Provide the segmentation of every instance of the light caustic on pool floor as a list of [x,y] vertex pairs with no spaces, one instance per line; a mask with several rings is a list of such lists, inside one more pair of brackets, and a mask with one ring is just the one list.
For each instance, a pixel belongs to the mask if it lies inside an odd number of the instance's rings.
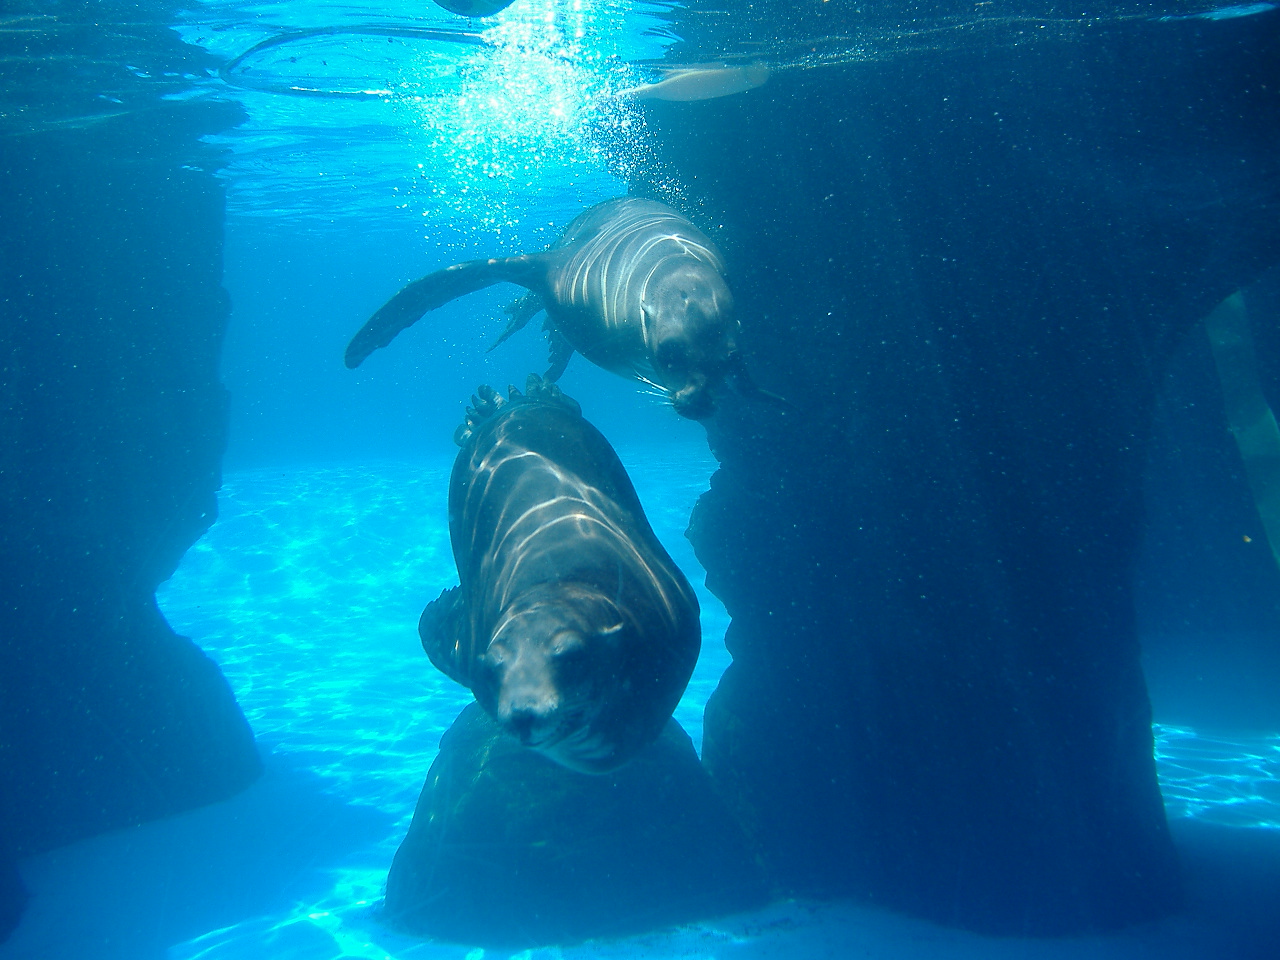
[[[396,824],[387,836],[361,853],[329,867],[311,899],[286,915],[254,918],[172,948],[173,960],[238,960],[249,957],[461,958],[460,948],[409,941],[378,927],[373,915],[392,855],[406,827],[439,739],[471,695],[432,669],[417,641],[416,624],[422,605],[456,581],[445,518],[449,461],[231,475],[221,493],[219,522],[188,554],[177,574],[159,591],[162,607],[177,631],[195,637],[222,666],[261,742],[315,773],[331,794],[348,803],[377,807]],[[1203,738],[1184,728],[1155,725],[1157,769],[1170,818],[1193,817],[1230,826],[1280,829],[1280,736],[1243,741]],[[728,616],[702,585],[702,576],[683,533],[692,506],[716,464],[704,455],[682,455],[677,469],[651,453],[627,463],[655,531],[698,588],[703,608],[704,654],[676,717],[700,744],[702,708],[728,660],[722,642]],[[538,958],[569,953],[535,951]]]
[[[445,522],[448,461],[421,465],[397,464],[291,472],[246,473],[229,477],[221,496],[221,520],[187,557],[178,573],[161,591],[161,602],[175,628],[196,638],[224,668],[257,734],[278,749],[300,754],[348,800],[409,812],[439,738],[471,695],[435,671],[418,646],[415,627],[423,604],[457,581]],[[1197,817],[1230,825],[1280,828],[1280,737],[1228,741],[1200,737],[1185,728],[1155,725],[1156,758],[1170,817]],[[655,530],[698,588],[704,616],[704,657],[676,716],[700,744],[701,710],[728,660],[722,644],[727,618],[721,605],[702,586],[702,576],[683,533],[690,510],[715,465],[709,455],[674,472],[653,456],[629,465]]]
[[[384,464],[374,468],[335,468],[298,473],[261,472],[229,476],[221,493],[219,522],[190,552],[158,597],[175,630],[195,638],[222,667],[258,737],[274,749],[300,756],[347,801],[370,804],[407,817],[441,735],[472,695],[432,668],[420,646],[415,628],[423,605],[457,582],[446,523],[447,461],[427,465]],[[685,464],[677,481],[655,460],[631,469],[656,531],[698,588],[703,609],[704,654],[676,717],[699,744],[702,708],[728,660],[721,645],[727,619],[720,604],[703,587],[683,531],[690,509],[715,463],[708,459],[701,474]]]

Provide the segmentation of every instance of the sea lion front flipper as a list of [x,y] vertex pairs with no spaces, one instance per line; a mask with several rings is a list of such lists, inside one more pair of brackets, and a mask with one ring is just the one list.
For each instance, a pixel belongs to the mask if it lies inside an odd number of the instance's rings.
[[418,631],[423,648],[432,664],[444,674],[460,684],[469,687],[467,672],[460,666],[468,660],[469,652],[464,652],[466,645],[466,605],[461,595],[461,587],[453,587],[443,591],[440,596],[425,607],[419,621]]
[[542,297],[538,292],[530,291],[505,308],[509,318],[506,328],[493,344],[487,348],[485,352],[490,352],[526,325],[531,318],[544,309],[544,302]]
[[767,401],[789,412],[800,412],[795,404],[784,397],[759,387],[750,376],[741,354],[735,351],[729,358],[728,382],[739,395],[747,399]]
[[574,348],[566,338],[548,322],[544,326],[548,339],[550,366],[542,378],[547,381],[554,382],[562,376],[574,352]]
[[390,343],[400,331],[410,326],[426,313],[462,296],[501,282],[511,282],[536,290],[547,269],[547,253],[524,256],[464,262],[430,274],[409,284],[383,305],[355,335],[346,348],[344,360],[347,367],[353,369],[361,364],[373,351]]

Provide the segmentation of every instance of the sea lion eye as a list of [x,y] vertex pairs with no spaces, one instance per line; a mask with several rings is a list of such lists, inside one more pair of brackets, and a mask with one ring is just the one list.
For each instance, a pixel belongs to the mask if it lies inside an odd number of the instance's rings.
[[586,645],[585,640],[581,634],[576,631],[561,631],[553,637],[550,647],[551,655],[556,658],[582,652]]

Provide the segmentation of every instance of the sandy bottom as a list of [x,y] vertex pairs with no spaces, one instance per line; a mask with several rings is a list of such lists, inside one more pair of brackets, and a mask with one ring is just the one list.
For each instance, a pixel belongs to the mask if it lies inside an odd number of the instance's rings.
[[[0,960],[428,960],[644,958],[1203,958],[1207,960],[1280,960],[1280,736],[1243,741],[1205,738],[1188,729],[1156,726],[1158,770],[1190,886],[1190,908],[1184,915],[1112,936],[1042,941],[985,938],[854,904],[781,903],[757,913],[630,938],[516,953],[410,940],[380,927],[376,916],[387,867],[406,829],[440,736],[471,696],[432,669],[417,642],[416,623],[423,604],[456,582],[445,524],[448,460],[229,475],[221,496],[221,518],[159,593],[160,605],[177,631],[196,638],[225,671],[259,739],[268,771],[261,781],[231,801],[157,823],[106,835],[23,861],[23,875],[33,896],[22,926],[0,950]],[[703,609],[704,654],[676,717],[700,746],[704,704],[729,659],[722,642],[728,620],[722,606],[701,587],[702,574],[683,535],[689,511],[715,466],[705,450],[692,448],[677,455],[621,450],[656,532],[698,587]]]

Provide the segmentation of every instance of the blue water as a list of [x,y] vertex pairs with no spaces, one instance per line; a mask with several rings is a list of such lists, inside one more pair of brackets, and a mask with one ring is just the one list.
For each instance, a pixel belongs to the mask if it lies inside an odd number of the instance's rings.
[[[0,951],[2,958],[99,960],[166,956],[178,960],[485,958],[478,947],[409,941],[377,925],[377,901],[439,740],[471,695],[433,670],[417,642],[416,622],[423,605],[456,580],[445,523],[451,430],[475,384],[518,382],[545,363],[543,341],[530,329],[490,355],[511,290],[493,291],[443,309],[354,373],[341,367],[341,347],[368,314],[407,281],[457,260],[540,248],[582,207],[624,191],[608,160],[645,163],[642,115],[610,94],[654,76],[648,64],[668,47],[657,2],[521,0],[494,19],[473,25],[420,0],[232,2],[198,4],[177,27],[184,39],[230,60],[287,31],[329,26],[244,59],[236,86],[206,77],[197,95],[234,97],[248,110],[247,123],[212,140],[229,149],[226,284],[234,302],[222,375],[231,393],[231,431],[218,521],[158,593],[161,608],[176,631],[195,638],[226,674],[267,758],[267,776],[243,796],[202,811],[33,857],[27,879],[35,894],[25,926]],[[978,937],[863,907],[784,903],[755,914],[622,941],[520,952],[519,959],[631,957],[1211,957],[1221,917],[1199,912],[1113,937],[1031,943]],[[708,593],[683,530],[715,467],[698,428],[578,359],[562,383],[618,448],[659,537],[699,590],[704,651],[676,718],[700,746],[703,707],[727,663],[725,609]],[[1280,737],[1224,738],[1161,724],[1154,728],[1160,784],[1174,829],[1218,828],[1274,849],[1280,830]],[[883,47],[825,41],[802,56],[779,47],[785,69],[811,69],[917,49],[926,41],[885,30]],[[1215,21],[1266,12],[1273,4],[1225,7],[1170,2],[1125,15]],[[370,23],[480,33],[482,41],[370,34]],[[990,17],[980,25],[989,39],[1010,24]],[[927,43],[957,42],[942,28]]]
[[[617,941],[508,953],[410,940],[379,926],[376,911],[388,870],[443,732],[471,695],[432,669],[418,643],[415,626],[422,604],[456,581],[445,523],[445,483],[451,463],[447,453],[418,460],[237,472],[225,478],[219,520],[158,593],[162,608],[175,630],[198,638],[229,679],[267,757],[266,777],[242,796],[189,815],[84,842],[33,859],[27,878],[36,893],[27,922],[0,955],[44,960],[158,956],[179,960],[372,960],[524,958],[843,956],[895,957],[1211,957],[1219,920],[1194,914],[1112,937],[1034,942],[985,938],[862,907],[784,903],[754,914]],[[1156,726],[1158,772],[1171,823],[1223,828],[1267,840],[1280,835],[1280,737],[1241,739],[1198,737],[1193,730]],[[698,587],[704,634],[702,657],[676,717],[699,743],[702,707],[726,664],[724,608],[702,587],[700,570],[683,534],[689,510],[715,466],[703,447],[668,450],[623,446],[620,451],[657,534]]]
[[[179,572],[158,594],[163,611],[176,630],[198,638],[223,669],[264,750],[293,769],[313,774],[322,791],[346,804],[377,810],[387,831],[370,844],[316,874],[308,896],[293,912],[268,918],[249,918],[174,950],[173,957],[248,957],[269,946],[273,956],[292,956],[290,942],[313,943],[315,930],[332,940],[333,949],[317,942],[298,956],[328,957],[350,937],[387,940],[387,933],[370,927],[367,906],[379,898],[391,857],[404,834],[440,737],[472,695],[433,669],[420,648],[415,628],[422,605],[456,580],[446,523],[446,490],[451,457],[410,463],[391,462],[307,470],[262,470],[232,475],[223,486],[220,522],[187,555]],[[699,569],[683,533],[693,501],[704,490],[715,464],[706,449],[623,449],[624,459],[655,530],[681,567],[692,575]],[[722,643],[728,615],[696,576],[704,633],[703,653],[676,718],[700,745],[703,706],[729,659]]]
[[[187,554],[179,571],[157,594],[162,609],[175,631],[198,638],[228,678],[263,747],[316,774],[329,793],[349,803],[374,807],[397,818],[391,850],[403,833],[440,737],[472,695],[433,669],[419,646],[415,624],[424,604],[457,582],[446,526],[446,491],[451,459],[439,458],[414,463],[392,462],[301,470],[263,470],[233,474],[223,483],[218,524]],[[1199,736],[1191,729],[1158,724],[1154,728],[1159,775],[1168,815],[1240,828],[1280,830],[1280,736],[1227,739]],[[702,610],[703,648],[695,673],[674,716],[701,749],[703,707],[730,659],[723,642],[729,616],[702,582],[702,572],[683,533],[692,504],[705,489],[716,464],[703,447],[681,449],[622,448],[621,454],[657,535],[695,585]]]

